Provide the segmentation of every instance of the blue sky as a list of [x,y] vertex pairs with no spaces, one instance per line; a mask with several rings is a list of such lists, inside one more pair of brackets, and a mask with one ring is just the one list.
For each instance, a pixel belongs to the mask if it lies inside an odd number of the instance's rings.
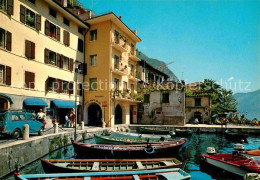
[[[215,80],[220,83],[223,82],[228,83],[226,87],[234,90],[234,92],[245,92],[260,89],[260,1],[258,0],[151,0],[79,0],[87,8],[94,10],[97,14],[112,10],[117,16],[122,16],[122,20],[133,30],[136,29],[142,42],[138,44],[138,49],[150,57],[156,58],[167,62],[174,61],[175,63],[168,66],[177,76],[180,79],[184,79],[187,83],[197,81],[201,81],[206,78],[210,78]],[[241,88],[239,88],[239,82],[250,82],[241,84]]]

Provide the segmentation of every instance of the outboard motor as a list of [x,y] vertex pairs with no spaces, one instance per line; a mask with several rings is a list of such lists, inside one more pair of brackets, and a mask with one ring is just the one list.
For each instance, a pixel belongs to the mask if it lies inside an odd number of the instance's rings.
[[239,151],[244,151],[245,149],[244,145],[242,144],[234,144],[234,148],[233,146],[234,150]]
[[214,147],[208,147],[207,150],[207,154],[211,155],[216,154],[216,151]]

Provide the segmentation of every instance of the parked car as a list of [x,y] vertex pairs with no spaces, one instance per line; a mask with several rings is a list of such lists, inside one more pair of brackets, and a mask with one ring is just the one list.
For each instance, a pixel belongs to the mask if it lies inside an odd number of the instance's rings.
[[14,138],[19,138],[22,134],[23,126],[26,124],[30,125],[29,126],[29,133],[38,133],[38,135],[41,135],[43,130],[44,130],[44,124],[38,121],[37,121],[36,117],[33,113],[20,111],[6,111],[8,112],[0,113],[0,134],[7,136],[11,136]]

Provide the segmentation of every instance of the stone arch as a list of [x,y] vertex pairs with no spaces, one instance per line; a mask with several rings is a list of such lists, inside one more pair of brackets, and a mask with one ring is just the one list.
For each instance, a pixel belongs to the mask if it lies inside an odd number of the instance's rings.
[[125,106],[120,103],[118,103],[117,105],[116,103],[115,110],[115,119],[114,123],[115,125],[118,124],[125,124],[126,122],[126,111]]

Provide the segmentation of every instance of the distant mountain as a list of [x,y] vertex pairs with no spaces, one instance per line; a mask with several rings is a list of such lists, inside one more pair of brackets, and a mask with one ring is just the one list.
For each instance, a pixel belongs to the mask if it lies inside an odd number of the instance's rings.
[[[166,64],[164,63],[166,62],[161,61],[157,59],[151,58],[146,55],[140,51],[137,50],[137,54],[136,52],[138,58],[141,59],[145,60],[146,61],[151,65],[156,68],[161,66]],[[174,81],[178,81],[178,79],[176,75],[167,67],[163,69],[162,72],[163,72],[169,76],[170,78],[170,80]]]
[[233,95],[237,102],[238,103],[237,108],[239,112],[249,112],[247,113],[249,114],[245,115],[248,119],[252,119],[256,117],[259,121],[260,119],[260,89],[255,91],[246,93],[237,93]]

